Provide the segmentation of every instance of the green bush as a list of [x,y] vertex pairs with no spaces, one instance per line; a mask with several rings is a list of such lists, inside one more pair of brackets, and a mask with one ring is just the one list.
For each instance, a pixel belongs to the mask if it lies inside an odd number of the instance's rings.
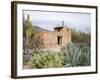
[[91,60],[90,56],[91,58],[90,47],[87,45],[82,46],[84,45],[82,44],[77,44],[79,45],[75,44],[68,44],[67,46],[62,48],[62,52],[63,52],[65,56],[64,63],[65,66],[68,67],[73,66],[71,67],[76,66],[86,66],[90,65]]
[[29,67],[32,68],[48,68],[59,67],[63,67],[64,62],[64,58],[63,53],[52,52],[50,51],[46,51],[44,52],[42,51],[37,54],[34,53],[34,54],[28,63]]

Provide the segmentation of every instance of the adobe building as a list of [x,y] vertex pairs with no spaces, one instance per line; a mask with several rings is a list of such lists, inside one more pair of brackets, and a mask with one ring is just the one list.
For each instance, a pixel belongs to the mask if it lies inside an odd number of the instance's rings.
[[43,44],[42,43],[42,48],[46,50],[50,49],[48,50],[58,51],[62,48],[61,47],[65,46],[69,43],[71,43],[71,30],[69,28],[63,27],[63,25],[59,27],[55,27],[54,30],[55,31],[48,31],[40,32],[36,33],[35,37],[39,37],[37,38],[40,39]]
[[[64,27],[64,23],[62,20],[62,26],[56,27],[55,26],[54,31],[44,31],[40,32],[42,31],[36,33],[35,35],[33,34],[35,39],[36,37],[38,40],[36,46],[38,44],[39,45],[40,44],[41,46],[42,51],[43,49],[46,50],[50,49],[48,50],[58,51],[62,48],[61,47],[65,46],[69,43],[71,43],[71,29]],[[29,19],[29,15],[27,15],[27,21],[31,21]],[[41,42],[42,44],[39,43]]]

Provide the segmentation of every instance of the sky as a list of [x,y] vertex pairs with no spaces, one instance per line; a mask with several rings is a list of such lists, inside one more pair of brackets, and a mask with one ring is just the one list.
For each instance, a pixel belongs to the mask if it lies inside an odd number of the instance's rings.
[[64,27],[66,27],[74,29],[78,31],[84,31],[82,32],[86,31],[90,31],[91,29],[91,14],[87,13],[78,13],[72,12],[74,13],[68,12],[57,12],[47,11],[49,12],[45,11],[30,11],[28,10],[24,11],[24,13],[25,19],[28,14],[30,16],[30,20],[32,23],[32,25],[36,25],[42,28],[52,31],[54,30],[54,27],[61,26],[62,24],[62,20],[64,23]]

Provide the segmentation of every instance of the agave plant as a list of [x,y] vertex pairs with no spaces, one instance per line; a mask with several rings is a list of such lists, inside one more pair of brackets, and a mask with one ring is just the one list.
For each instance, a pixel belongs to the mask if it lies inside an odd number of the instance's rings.
[[89,46],[85,46],[87,47],[83,47],[81,50],[81,56],[79,58],[78,64],[82,65],[83,66],[87,66],[91,65],[91,54]]
[[69,67],[72,66],[70,67],[77,66],[85,66],[90,65],[90,60],[91,62],[90,55],[90,48],[87,46],[86,45],[82,47],[79,46],[81,45],[71,44],[73,43],[69,44],[65,47],[62,48],[62,50],[65,56],[64,63],[65,67]]

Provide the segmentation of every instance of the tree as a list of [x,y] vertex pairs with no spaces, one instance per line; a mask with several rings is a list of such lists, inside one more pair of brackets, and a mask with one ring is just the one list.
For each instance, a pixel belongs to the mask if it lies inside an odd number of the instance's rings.
[[30,20],[29,19],[29,15],[27,15],[27,19],[24,18],[23,29],[23,43],[24,51],[26,48],[28,54],[29,52],[28,53],[29,49],[33,49],[33,50],[38,52],[41,48],[43,43],[42,41],[44,40],[39,39],[41,38],[35,37],[35,36],[37,32],[32,26],[32,24]]
[[72,42],[78,42],[79,40],[79,33],[74,30],[72,30]]
[[73,30],[72,31],[72,42],[79,43],[86,43],[90,44],[91,40],[91,36],[90,33],[81,32]]

